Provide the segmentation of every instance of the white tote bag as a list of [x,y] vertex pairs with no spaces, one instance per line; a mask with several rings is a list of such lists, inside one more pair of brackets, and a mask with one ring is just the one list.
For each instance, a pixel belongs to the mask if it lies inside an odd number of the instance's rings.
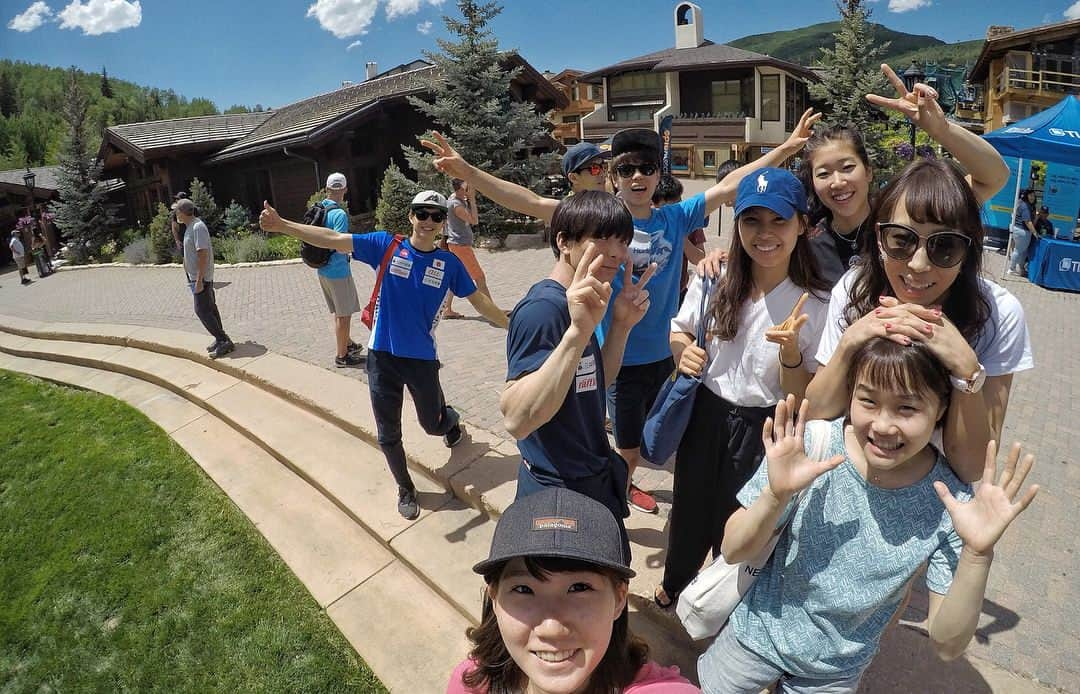
[[[677,600],[676,613],[688,633],[695,641],[711,637],[718,633],[742,598],[750,588],[771,556],[781,534],[787,523],[775,531],[761,552],[753,559],[733,564],[728,563],[721,554],[692,580],[682,592]],[[814,420],[805,424],[811,435],[808,457],[813,460],[823,460],[827,451],[830,427],[826,421]],[[788,522],[794,515],[803,494],[801,491],[795,498]]]

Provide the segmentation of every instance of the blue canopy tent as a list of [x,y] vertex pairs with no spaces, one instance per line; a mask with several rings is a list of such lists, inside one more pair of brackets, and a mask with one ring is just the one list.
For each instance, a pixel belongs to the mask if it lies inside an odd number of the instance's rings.
[[[1022,171],[1024,159],[1053,162],[1080,167],[1080,97],[1071,94],[1054,106],[1030,117],[984,135],[982,135],[1001,155],[1019,158],[1018,171]],[[1021,191],[1021,178],[1018,174],[1014,199],[1014,207]],[[1012,245],[1011,233],[1006,253],[1006,270]]]

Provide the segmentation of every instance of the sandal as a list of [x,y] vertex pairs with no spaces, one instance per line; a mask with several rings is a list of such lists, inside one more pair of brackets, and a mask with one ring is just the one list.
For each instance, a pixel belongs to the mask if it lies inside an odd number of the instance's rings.
[[665,610],[671,608],[677,599],[677,595],[673,597],[668,595],[664,588],[660,585],[655,588],[654,593],[654,601],[658,607]]

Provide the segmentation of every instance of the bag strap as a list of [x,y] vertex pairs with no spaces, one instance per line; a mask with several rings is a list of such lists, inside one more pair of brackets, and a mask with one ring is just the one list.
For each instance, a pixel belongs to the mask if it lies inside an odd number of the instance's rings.
[[395,235],[391,243],[388,247],[380,263],[377,273],[375,282],[369,303],[371,305],[377,301],[381,288],[381,284],[385,273],[393,255],[401,243],[404,238],[400,235]]
[[701,297],[699,302],[698,321],[696,340],[697,345],[703,348],[705,347],[705,341],[707,318],[705,314],[711,292],[713,281],[707,274],[701,278]]

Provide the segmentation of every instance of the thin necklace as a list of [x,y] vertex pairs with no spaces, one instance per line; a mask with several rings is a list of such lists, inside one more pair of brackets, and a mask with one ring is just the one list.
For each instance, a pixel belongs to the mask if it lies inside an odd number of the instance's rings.
[[835,229],[831,223],[829,224],[829,228],[836,237],[847,243],[852,251],[857,251],[858,249],[859,238],[867,220],[864,219],[862,223],[852,232],[850,232],[851,236],[846,236]]

